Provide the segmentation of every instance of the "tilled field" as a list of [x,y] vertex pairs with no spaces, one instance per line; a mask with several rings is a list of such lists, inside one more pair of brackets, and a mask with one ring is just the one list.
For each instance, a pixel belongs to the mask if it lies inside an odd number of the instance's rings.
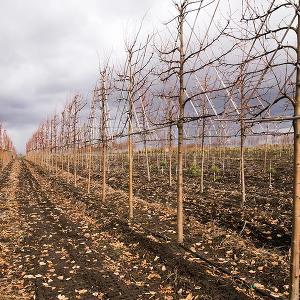
[[[228,160],[226,169],[220,172],[215,181],[210,170],[205,170],[205,186],[204,193],[200,192],[200,177],[193,177],[189,174],[188,166],[185,170],[185,211],[203,223],[214,221],[218,227],[232,230],[243,235],[247,239],[254,243],[258,247],[262,247],[279,251],[286,252],[290,246],[291,228],[292,184],[291,161],[283,157],[273,161],[273,168],[276,172],[272,179],[272,188],[269,187],[268,172],[263,172],[263,162],[256,159],[249,159],[246,163],[246,202],[243,209],[240,208],[239,175],[239,160]],[[151,182],[148,182],[145,167],[141,162],[135,164],[134,189],[135,195],[151,202],[158,202],[176,208],[176,183],[169,187],[167,170],[162,173],[158,170],[152,171]],[[113,165],[110,171],[109,183],[112,187],[127,190],[128,181],[125,167],[124,171]],[[176,180],[175,171],[172,180]]]
[[[272,160],[272,187],[269,186],[269,176],[268,169],[264,170],[263,159],[251,152],[247,156],[246,169],[246,203],[242,209],[239,204],[240,198],[239,187],[238,160],[233,157],[228,157],[225,162],[226,167],[223,171],[221,163],[219,167],[220,171],[215,182],[208,161],[205,172],[205,188],[204,193],[200,193],[199,177],[190,176],[189,167],[193,162],[193,157],[188,158],[185,170],[185,199],[184,203],[186,216],[185,229],[185,244],[203,258],[209,260],[231,274],[246,280],[251,285],[269,290],[276,296],[286,296],[288,287],[288,262],[291,232],[291,218],[292,196],[291,157],[286,153],[279,156],[277,152],[270,153],[267,163]],[[176,183],[169,187],[167,170],[162,171],[157,167],[156,158],[151,163],[151,181],[148,182],[143,158],[136,158],[134,169],[134,195],[138,197],[137,206],[143,203],[148,206],[152,203],[155,211],[149,220],[143,213],[137,212],[137,217],[142,216],[140,221],[144,227],[154,229],[161,234],[175,240],[176,204]],[[126,161],[111,160],[110,165],[108,183],[110,187],[127,193],[128,185],[126,170]],[[87,175],[85,170],[80,170],[81,178],[81,188],[86,189],[86,181]],[[98,170],[93,173],[94,180],[102,182]],[[157,221],[156,215],[160,211],[168,212]],[[100,166],[100,162],[95,162],[95,166]],[[175,169],[172,179],[175,180]],[[98,183],[97,189],[101,189]]]
[[117,207],[124,206],[124,215],[126,210],[125,198],[122,193],[113,191],[109,194],[107,203],[101,204],[97,194],[87,196],[80,188],[76,189],[61,181],[49,176],[42,171],[24,161],[17,160],[8,166],[1,176],[1,283],[1,299],[195,299],[254,299],[259,297],[248,287],[224,274],[203,261],[198,259],[169,241],[155,237],[138,225],[128,225],[117,212]]
[[1,240],[0,265],[0,299],[260,299],[285,298],[288,269],[286,252],[265,249],[246,239],[235,231],[210,222],[199,222],[195,216],[189,215],[186,230],[186,242],[183,248],[175,244],[176,210],[163,204],[135,198],[135,223],[130,225],[126,222],[127,210],[127,197],[124,191],[110,188],[105,204],[101,202],[99,183],[94,181],[91,195],[86,193],[86,179],[81,178],[79,186],[75,187],[64,181],[65,174],[55,177],[42,169],[23,160],[16,160],[3,171],[0,178]]

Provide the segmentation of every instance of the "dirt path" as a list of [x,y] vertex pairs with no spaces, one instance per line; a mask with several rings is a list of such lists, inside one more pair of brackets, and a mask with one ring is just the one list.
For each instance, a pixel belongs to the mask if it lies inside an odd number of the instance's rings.
[[92,248],[92,242],[81,233],[80,224],[75,224],[66,218],[59,208],[55,207],[29,170],[25,163],[22,163],[19,181],[19,188],[17,197],[21,203],[21,208],[22,214],[30,226],[28,234],[24,240],[24,244],[21,250],[23,254],[23,264],[25,264],[28,272],[25,276],[29,280],[34,278],[34,281],[30,281],[33,285],[37,299],[63,299],[67,298],[72,299],[78,298],[81,295],[89,299],[107,298],[114,299],[138,299],[141,295],[139,289],[131,284],[127,285],[118,278],[118,276],[102,267],[105,256],[100,253],[96,253],[90,249]]
[[21,216],[19,212],[20,207],[18,202],[16,199],[16,194],[18,183],[18,178],[20,171],[19,164],[14,162],[9,164],[0,175],[0,299],[29,299],[33,297],[33,293],[28,292],[25,287],[22,272],[22,264],[20,264],[20,255],[15,250],[21,246],[22,240],[26,230],[26,225],[25,221]]
[[[250,289],[242,286],[231,278],[192,256],[169,241],[161,240],[145,231],[142,227],[127,224],[117,213],[118,207],[126,199],[116,193],[109,196],[108,203],[101,204],[97,195],[87,195],[69,185],[51,178],[40,170],[24,161],[15,161],[0,177],[1,189],[0,187],[1,204],[9,203],[14,216],[7,219],[1,230],[1,238],[4,231],[15,229],[8,250],[6,272],[1,272],[1,279],[8,289],[2,290],[2,299],[184,299],[188,300],[197,299],[262,299]],[[14,226],[8,223],[13,220]]]

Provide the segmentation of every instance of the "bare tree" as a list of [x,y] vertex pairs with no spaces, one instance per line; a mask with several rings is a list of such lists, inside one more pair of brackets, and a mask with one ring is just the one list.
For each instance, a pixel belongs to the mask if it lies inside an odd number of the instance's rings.
[[107,64],[100,70],[100,79],[98,91],[99,95],[100,107],[101,118],[100,125],[100,132],[101,136],[100,138],[102,145],[102,201],[105,201],[106,193],[106,180],[107,176],[108,158],[108,153],[107,155],[108,147],[108,115],[107,100],[111,87],[111,71]]
[[[256,85],[252,89],[249,98],[257,94],[262,97],[259,88],[263,89],[264,79],[268,77],[272,79],[278,90],[278,94],[270,97],[271,92],[267,94],[268,98],[264,107],[249,120],[245,120],[246,123],[276,121],[279,117],[273,118],[269,116],[270,109],[275,107],[280,115],[280,120],[292,120],[294,129],[294,186],[293,209],[293,226],[291,256],[290,288],[289,299],[294,300],[299,299],[299,269],[300,251],[299,247],[300,243],[300,122],[299,118],[300,110],[300,94],[299,87],[300,75],[299,71],[300,51],[299,45],[300,41],[299,20],[299,1],[295,0],[286,0],[278,2],[274,0],[265,3],[258,8],[255,4],[245,0],[244,3],[243,18],[248,33],[247,37],[243,37],[239,36],[239,40],[250,44],[247,54],[243,59],[243,64],[250,64],[260,66],[253,71],[257,77]],[[294,117],[287,115],[289,106],[293,108]],[[280,103],[287,100],[287,106],[284,102],[280,107]],[[258,65],[261,61],[265,62],[262,66]],[[279,12],[285,12],[281,16]],[[253,49],[257,52],[253,54]],[[294,41],[292,44],[288,41]]]
[[134,111],[136,103],[145,95],[151,86],[151,82],[149,82],[148,78],[151,73],[152,69],[148,68],[153,54],[148,52],[151,37],[149,35],[144,43],[139,42],[139,37],[142,27],[142,22],[137,32],[132,41],[127,40],[125,43],[126,51],[126,62],[123,71],[118,74],[118,82],[122,84],[122,86],[116,88],[121,94],[121,100],[125,101],[127,108],[127,117],[126,124],[127,122],[128,150],[128,196],[129,212],[128,217],[130,223],[133,219],[133,146],[134,116]]
[[[176,21],[177,35],[171,37],[171,42],[172,48],[168,45],[163,49],[158,49],[159,55],[161,62],[167,65],[167,69],[159,73],[161,80],[165,83],[172,81],[176,83],[174,89],[178,94],[173,93],[172,97],[177,100],[178,117],[176,122],[178,139],[177,146],[177,237],[178,243],[183,243],[183,226],[184,222],[183,205],[184,194],[183,191],[183,169],[184,133],[184,124],[189,119],[185,114],[185,108],[187,104],[192,102],[197,97],[208,92],[201,90],[201,83],[199,87],[201,92],[196,92],[189,95],[187,92],[188,83],[191,77],[195,77],[198,81],[197,73],[202,72],[207,72],[207,68],[215,63],[231,51],[231,48],[215,57],[204,60],[204,57],[209,56],[206,52],[209,48],[214,46],[221,37],[228,23],[212,39],[208,40],[209,25],[202,41],[194,45],[194,49],[190,48],[192,39],[195,34],[195,21],[191,27],[188,19],[189,14],[196,13],[195,20],[196,20],[200,11],[206,6],[212,3],[204,4],[203,1],[197,1],[183,0],[175,3],[177,15],[166,25]],[[197,116],[197,118],[205,117],[207,116]],[[184,26],[190,26],[186,29]]]

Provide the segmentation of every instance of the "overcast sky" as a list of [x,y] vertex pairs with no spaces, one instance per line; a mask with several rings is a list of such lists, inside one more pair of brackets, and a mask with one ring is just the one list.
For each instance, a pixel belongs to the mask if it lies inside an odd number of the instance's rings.
[[144,28],[149,30],[160,26],[162,22],[168,19],[172,12],[172,0],[53,0],[49,1],[33,0],[0,0],[0,119],[5,125],[18,151],[24,151],[24,144],[35,130],[40,122],[56,109],[60,111],[68,96],[78,92],[85,94],[92,89],[97,76],[98,58],[107,57],[112,51],[112,56],[116,57],[123,52],[124,35],[128,29],[138,25],[143,16],[147,13]]

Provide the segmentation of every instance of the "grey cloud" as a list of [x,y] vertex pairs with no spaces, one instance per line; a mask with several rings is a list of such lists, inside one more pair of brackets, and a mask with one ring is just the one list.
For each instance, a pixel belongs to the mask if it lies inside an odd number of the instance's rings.
[[18,151],[24,151],[25,143],[39,123],[56,109],[60,110],[68,97],[76,92],[82,92],[85,97],[92,88],[97,76],[98,56],[104,57],[112,51],[112,55],[117,59],[122,56],[124,36],[128,26],[138,24],[145,13],[150,9],[145,21],[145,28],[152,28],[154,24],[158,25],[167,18],[168,8],[172,6],[172,0],[121,0],[117,1],[105,0],[53,0],[49,1],[31,0],[0,0],[0,121],[4,122],[17,147]]

